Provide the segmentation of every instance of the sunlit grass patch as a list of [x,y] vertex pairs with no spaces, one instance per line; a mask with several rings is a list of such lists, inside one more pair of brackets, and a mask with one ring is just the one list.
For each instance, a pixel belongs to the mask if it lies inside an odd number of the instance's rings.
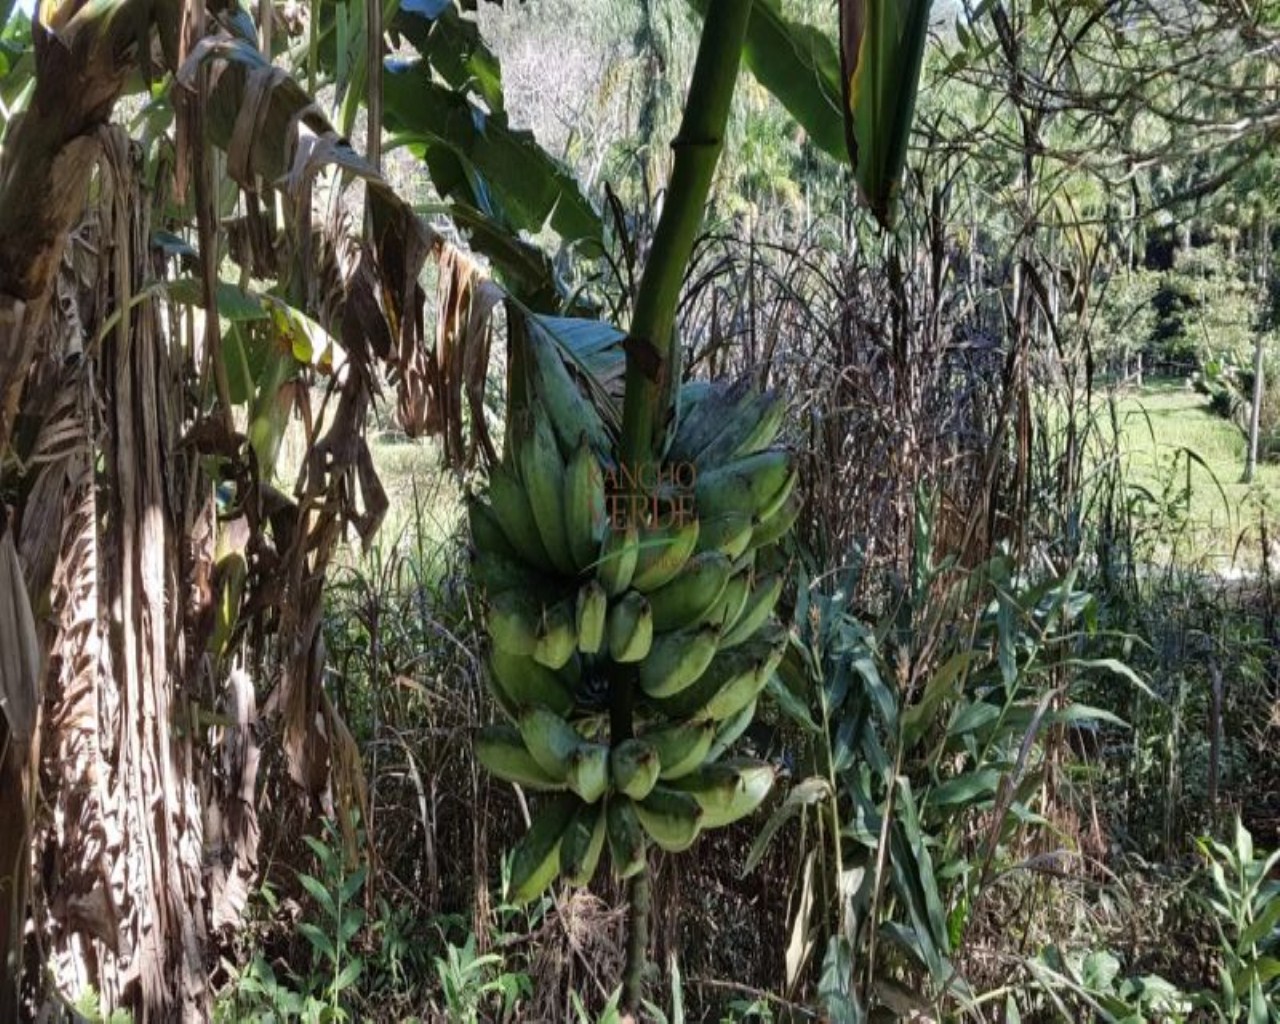
[[1223,570],[1233,567],[1255,567],[1259,561],[1257,527],[1260,510],[1280,508],[1280,463],[1260,463],[1253,484],[1242,482],[1247,442],[1237,426],[1210,412],[1207,399],[1180,382],[1160,381],[1117,399],[1117,410],[1127,483],[1139,494],[1144,492],[1154,499],[1147,507],[1162,506],[1172,515],[1181,515],[1180,529],[1169,539],[1179,561],[1204,562],[1207,567]]

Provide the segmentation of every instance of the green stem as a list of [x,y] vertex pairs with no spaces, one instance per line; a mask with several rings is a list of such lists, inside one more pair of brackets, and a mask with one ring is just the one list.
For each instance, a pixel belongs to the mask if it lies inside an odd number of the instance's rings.
[[684,273],[702,222],[705,205],[721,150],[752,0],[710,0],[681,127],[673,145],[675,153],[673,170],[654,240],[637,295],[628,341],[621,457],[637,479],[646,478],[642,472],[655,455],[657,434],[664,426],[662,414],[670,400],[675,352],[674,320]]
[[[703,218],[706,202],[721,151],[752,0],[711,0],[703,25],[696,61],[681,127],[673,144],[675,155],[672,176],[636,300],[628,339],[621,458],[636,480],[651,479],[646,469],[655,457],[658,432],[665,426],[663,413],[669,405],[673,387],[672,370],[677,361],[674,322],[682,282]],[[630,880],[627,954],[623,977],[622,1011],[634,1015],[639,1011],[648,952],[651,896],[649,872],[647,867]],[[633,677],[617,670],[612,681],[611,733],[614,743],[632,735]]]
[[648,866],[629,881],[628,895],[629,913],[627,955],[623,981],[621,1007],[622,1013],[637,1018],[643,992],[643,973],[647,960],[651,906],[651,890]]

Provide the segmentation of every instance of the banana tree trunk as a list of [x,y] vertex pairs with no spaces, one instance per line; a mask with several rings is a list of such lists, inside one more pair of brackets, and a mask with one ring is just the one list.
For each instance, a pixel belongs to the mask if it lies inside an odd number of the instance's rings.
[[[30,108],[12,121],[0,157],[0,456],[10,450],[20,397],[44,338],[50,301],[68,234],[84,208],[90,178],[99,153],[98,133],[106,123],[128,76],[137,64],[137,37],[150,28],[153,0],[126,0],[114,6],[48,5],[50,25],[33,27],[36,81]],[[17,1019],[17,966],[21,961],[22,924],[26,915],[26,881],[32,825],[28,795],[30,746],[19,734],[11,706],[5,708],[0,732],[0,1019]]]
[[[39,355],[21,408],[39,407],[42,418],[33,446],[42,467],[21,510],[23,550],[31,575],[41,593],[40,640],[47,659],[38,732],[41,810],[25,822],[35,854],[18,850],[18,870],[32,877],[31,910],[42,940],[29,1013],[50,999],[49,982],[71,998],[92,987],[106,1009],[128,1008],[136,1021],[192,1022],[208,1019],[204,837],[203,752],[196,747],[192,703],[210,698],[199,636],[189,613],[209,569],[214,514],[194,456],[180,444],[185,374],[163,328],[156,300],[136,293],[150,273],[150,200],[135,173],[132,145],[121,129],[101,129],[97,206],[83,219],[62,268],[58,294],[104,296],[82,325],[74,301],[53,309],[46,335],[56,350]],[[65,358],[83,344],[85,359]],[[18,922],[27,916],[20,904],[12,908]],[[7,809],[12,795],[7,787],[0,796]]]

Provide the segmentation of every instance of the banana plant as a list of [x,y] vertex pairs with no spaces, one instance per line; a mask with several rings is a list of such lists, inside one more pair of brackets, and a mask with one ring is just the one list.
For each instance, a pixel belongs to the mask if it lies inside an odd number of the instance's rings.
[[[674,328],[678,298],[712,185],[741,57],[814,118],[836,94],[834,50],[810,33],[803,51],[825,78],[815,90],[787,77],[788,59],[776,51],[791,27],[769,1],[705,0],[703,28],[666,198],[624,337],[598,346],[626,356],[621,402],[586,364],[584,348],[556,341],[564,328],[511,302],[512,342],[506,451],[469,509],[476,578],[488,594],[489,686],[507,721],[483,728],[475,739],[476,756],[496,776],[546,794],[512,856],[507,897],[517,901],[535,900],[558,878],[576,886],[590,883],[607,855],[615,878],[628,881],[629,933],[621,1006],[631,1013],[640,1008],[648,942],[648,851],[684,852],[708,829],[726,826],[757,809],[772,788],[776,771],[768,762],[728,756],[784,655],[788,636],[773,613],[785,583],[780,546],[801,513],[794,453],[776,443],[787,406],[782,395],[727,381],[679,383],[679,347]],[[860,74],[873,74],[886,52],[873,47],[861,60]],[[878,114],[863,131],[868,151],[885,121]],[[867,179],[881,188],[898,149]],[[878,111],[901,125],[892,98],[881,97]],[[838,118],[823,127],[829,149],[839,135]]]

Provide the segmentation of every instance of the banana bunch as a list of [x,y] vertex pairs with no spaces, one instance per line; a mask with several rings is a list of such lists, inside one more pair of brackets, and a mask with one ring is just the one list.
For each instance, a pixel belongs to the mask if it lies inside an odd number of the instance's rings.
[[[674,852],[689,848],[703,829],[724,826],[756,810],[771,788],[775,769],[765,762],[724,756],[753,719],[757,702],[783,655],[787,635],[773,615],[784,581],[776,550],[801,511],[792,452],[774,445],[786,409],[782,397],[741,384],[691,383],[681,388],[662,460],[641,474],[618,462],[616,437],[572,377],[552,343],[531,323],[512,362],[521,367],[523,403],[510,415],[505,458],[490,473],[488,494],[469,500],[474,576],[486,592],[490,690],[507,721],[482,728],[473,740],[476,757],[497,777],[548,794],[512,855],[508,899],[527,902],[560,877],[577,886],[589,883],[606,851],[615,875],[626,878],[644,868],[649,845]],[[610,734],[618,701],[629,710],[627,735]]]

